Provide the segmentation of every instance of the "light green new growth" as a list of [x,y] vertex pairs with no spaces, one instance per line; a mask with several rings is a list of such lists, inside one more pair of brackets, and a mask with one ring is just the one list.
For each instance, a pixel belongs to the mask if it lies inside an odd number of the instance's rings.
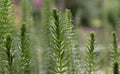
[[91,32],[90,35],[90,39],[88,41],[88,46],[87,44],[88,51],[87,56],[88,54],[87,58],[88,62],[88,72],[89,74],[93,74],[95,69],[95,54],[94,50],[95,48],[94,43],[95,45],[95,39],[94,32]]
[[119,74],[119,60],[118,62],[119,58],[118,47],[117,45],[116,34],[115,32],[112,33],[113,39],[113,43],[112,41],[113,45],[113,60],[114,58],[113,63],[113,73],[115,74]]
[[30,74],[31,61],[30,58],[31,60],[30,55],[30,44],[29,39],[30,41],[29,35],[26,24],[22,24],[20,36],[20,50],[21,54],[20,57],[21,57],[20,61],[21,59],[20,64],[20,73],[25,74]]

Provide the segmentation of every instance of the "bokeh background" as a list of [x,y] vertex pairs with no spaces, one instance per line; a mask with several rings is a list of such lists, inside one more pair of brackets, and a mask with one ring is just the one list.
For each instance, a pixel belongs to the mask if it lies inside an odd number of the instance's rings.
[[[108,34],[109,35],[111,31],[116,30],[114,31],[119,31],[120,11],[120,0],[51,0],[51,9],[54,8],[58,8],[60,10],[66,9],[67,8],[71,10],[73,17],[73,23],[76,27],[80,28],[80,32],[84,37],[81,38],[86,38],[87,37],[87,33],[92,30],[93,31],[98,32],[96,33],[99,39],[102,36],[100,35],[104,36]],[[32,16],[32,19],[36,21],[36,20],[40,21],[41,16],[42,8],[44,5],[45,4],[43,0],[28,0],[24,1],[21,3],[22,0],[21,1],[19,0],[14,0],[15,10],[16,16],[17,18],[16,23],[19,24],[20,24],[20,22],[22,18],[21,15],[22,17],[22,10],[24,10],[28,12],[30,12],[26,14]],[[81,39],[83,40],[85,39]]]

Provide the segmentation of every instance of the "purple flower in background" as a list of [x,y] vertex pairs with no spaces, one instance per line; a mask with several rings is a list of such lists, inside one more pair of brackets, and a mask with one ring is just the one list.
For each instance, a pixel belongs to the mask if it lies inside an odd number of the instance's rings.
[[33,4],[36,8],[40,8],[42,3],[42,0],[32,0]]

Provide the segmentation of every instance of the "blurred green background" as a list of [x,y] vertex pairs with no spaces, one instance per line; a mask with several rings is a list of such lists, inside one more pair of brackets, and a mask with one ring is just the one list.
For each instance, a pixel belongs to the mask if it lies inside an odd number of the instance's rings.
[[[51,0],[52,4],[51,2],[51,10],[54,6],[55,7],[59,9],[65,9],[67,8],[71,10],[73,17],[73,21],[75,26],[81,28],[81,30],[85,32],[90,30],[94,30],[99,32],[104,31],[104,32],[108,30],[111,31],[113,30],[117,31],[119,30],[119,26],[120,10],[120,0]],[[42,0],[28,0],[24,1],[26,8],[25,10],[27,10],[30,12],[26,14],[30,14],[33,18],[31,19],[36,20],[38,20],[39,22],[41,16],[42,6],[44,5],[44,1]],[[14,0],[15,8],[16,9],[15,12],[18,20],[16,20],[16,23],[19,24],[21,19],[22,7],[24,7],[24,5],[21,5],[21,1],[23,0]],[[105,30],[106,28],[107,30]]]

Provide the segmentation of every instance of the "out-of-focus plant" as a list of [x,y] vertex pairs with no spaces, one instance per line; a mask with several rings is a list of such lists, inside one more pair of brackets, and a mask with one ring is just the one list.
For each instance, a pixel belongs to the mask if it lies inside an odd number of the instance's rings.
[[12,15],[13,13],[12,9],[13,11],[12,2],[11,0],[0,0],[0,61],[1,59],[0,64],[0,73],[4,74],[5,72],[5,68],[6,66],[4,61],[5,57],[5,53],[3,48],[4,46],[3,47],[4,41],[5,39],[7,34],[13,34],[13,29],[12,25],[15,24],[13,22],[14,20]]
[[39,53],[40,58],[39,56],[40,61],[38,62],[42,63],[38,66],[40,66],[40,73],[42,74],[46,74],[48,65],[47,66],[47,61],[48,57],[46,57],[50,55],[48,55],[49,41],[50,37],[49,39],[50,35],[49,37],[50,33],[50,27],[51,13],[51,2],[53,1],[49,0],[43,0],[42,2],[41,15],[40,20],[37,22],[36,27],[36,33],[39,38],[38,37],[39,41],[39,45],[40,43],[39,47],[40,55]]
[[0,25],[1,23],[0,28],[1,28],[0,31],[0,35],[1,37],[0,38],[3,38],[0,40],[3,40],[5,38],[6,34],[11,33],[12,33],[13,27],[12,29],[13,21],[14,21],[12,17],[11,18],[11,14],[14,12],[11,12],[12,8],[12,1],[10,0],[1,0],[0,3],[0,8],[1,6],[0,11]]
[[73,41],[74,39],[73,43],[74,47],[73,50],[73,54],[74,64],[75,74],[81,74],[83,69],[82,66],[84,65],[80,63],[82,63],[82,59],[81,61],[82,57],[80,49],[80,45],[79,32],[78,31],[80,30],[76,29],[73,31],[74,33]]
[[[41,41],[41,45],[45,47],[49,47],[48,46],[49,37],[48,39],[49,33],[49,29],[51,17],[51,1],[47,0],[44,0],[42,6],[41,10],[42,8],[41,15],[40,21],[41,19],[40,24],[38,24],[41,29],[37,29],[39,33],[40,30],[40,34],[41,32],[42,34],[43,35],[39,34],[40,36],[41,39],[42,37]],[[46,44],[46,45],[45,46],[45,44]]]
[[[20,4],[21,8],[22,12],[21,10],[22,14],[22,22],[28,23],[28,22],[32,22],[28,20],[32,19],[31,18],[30,15],[31,17],[31,7],[30,3],[31,5],[31,0],[27,1],[28,0],[20,0]],[[29,24],[30,24],[31,23],[29,23]]]

